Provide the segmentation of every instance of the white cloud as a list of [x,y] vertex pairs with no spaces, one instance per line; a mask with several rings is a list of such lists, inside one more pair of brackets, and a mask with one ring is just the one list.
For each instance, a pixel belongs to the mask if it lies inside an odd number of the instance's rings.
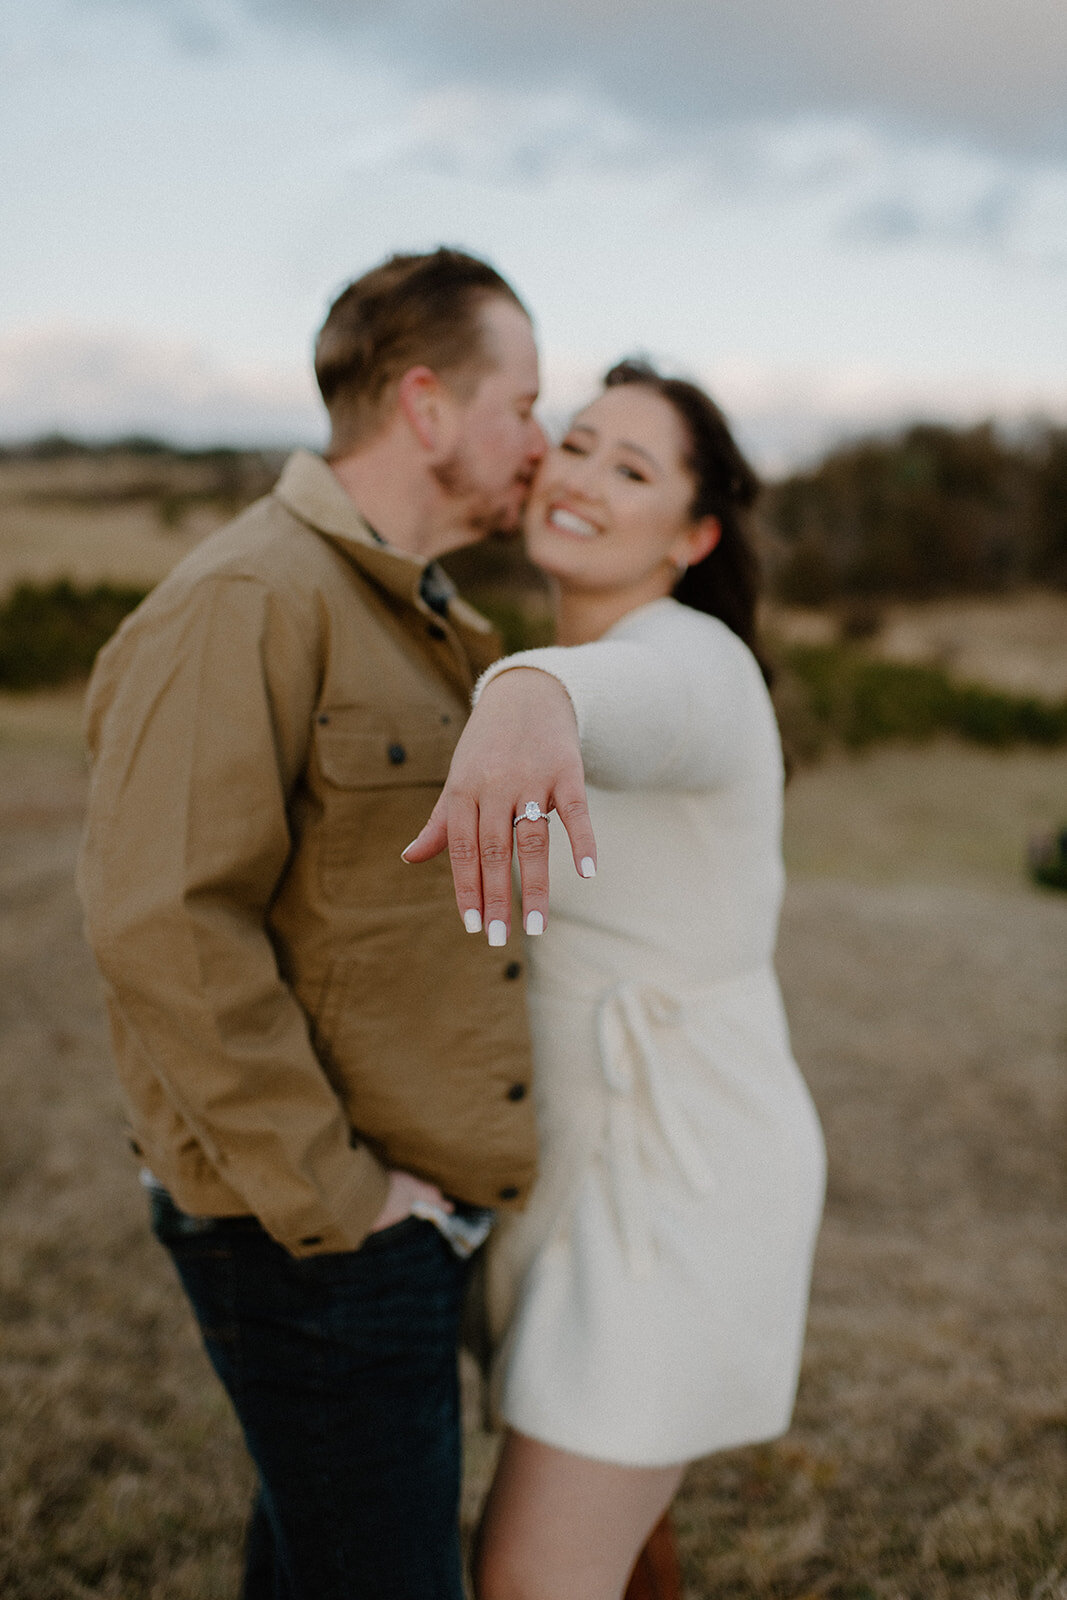
[[1057,270],[1067,264],[1067,164],[1030,164],[988,153],[981,153],[943,141],[920,146],[876,140],[864,167],[857,164],[838,190],[839,210],[837,232],[846,240],[883,247],[925,242],[941,247],[981,252]]
[[[0,438],[25,440],[54,430],[93,440],[144,432],[185,444],[321,445],[326,430],[310,373],[247,366],[223,368],[197,345],[150,337],[132,330],[56,324],[0,334]],[[992,416],[1006,422],[1044,415],[1067,423],[1067,384],[1006,382],[999,373],[974,371],[951,378],[921,377],[883,365],[850,363],[787,367],[738,355],[687,371],[712,391],[760,468],[772,474],[812,459],[843,438],[899,426],[918,417],[964,424]],[[564,350],[546,351],[543,416],[554,431],[598,389],[603,367]],[[678,369],[665,357],[666,370]]]
[[351,146],[346,165],[353,172],[411,167],[445,177],[497,183],[544,184],[563,176],[623,169],[634,173],[658,160],[674,159],[675,153],[651,136],[647,125],[626,117],[608,103],[571,88],[516,93],[468,83],[438,87],[413,93],[369,141],[362,137]]
[[143,10],[164,20],[178,46],[196,55],[225,47],[248,20],[329,33],[361,52],[374,47],[384,59],[406,61],[425,83],[476,82],[515,91],[578,83],[605,95],[628,114],[678,126],[748,115],[874,114],[1017,149],[1067,151],[1063,64],[1067,56],[1067,6],[1056,0],[784,0],[541,0],[536,8],[524,0],[76,0],[80,8]]
[[1067,378],[1058,383],[1019,379],[1006,381],[1000,372],[979,369],[926,378],[883,364],[854,362],[833,366],[790,369],[729,357],[701,376],[736,426],[739,436],[766,473],[778,473],[815,460],[839,442],[864,435],[890,433],[918,420],[943,422],[952,426],[967,426],[991,419],[1007,427],[1040,418],[1067,424]]
[[448,181],[536,190],[622,175],[637,191],[647,182],[689,196],[689,203],[711,210],[724,200],[750,210],[773,205],[820,226],[826,237],[850,245],[887,249],[918,244],[1001,256],[1058,268],[1067,263],[1067,163],[1034,162],[993,150],[979,150],[948,136],[920,140],[859,116],[806,115],[723,119],[675,131],[623,113],[608,99],[573,85],[549,90],[508,90],[469,82],[409,91],[369,137],[364,130],[341,155],[348,174],[403,178],[413,172]]
[[1067,264],[1067,160],[1034,162],[1001,152],[977,149],[948,136],[919,141],[870,121],[822,115],[734,123],[689,139],[687,155],[660,146],[646,149],[646,159],[685,168],[710,198],[719,192],[752,205],[777,205],[785,216],[792,208],[819,222],[827,237],[849,244],[889,248],[918,245],[988,255],[1056,270]]
[[[429,82],[476,80],[515,90],[575,81],[600,91],[629,113],[680,126],[740,115],[791,115],[821,111],[890,117],[996,144],[1032,149],[1067,149],[1063,64],[1067,56],[1067,8],[1058,0],[918,0],[744,0],[743,4],[689,0],[546,0],[535,7],[517,0],[411,0],[398,4],[328,0],[245,0],[249,13],[283,22],[324,27],[363,43],[371,37],[416,65]],[[199,9],[215,10],[218,0],[199,0]]]
[[128,330],[95,328],[58,323],[0,333],[0,436],[20,440],[57,430],[88,438],[105,438],[132,432],[156,434],[185,443],[321,443],[324,429],[310,374],[257,368],[224,369],[196,344],[156,338]]

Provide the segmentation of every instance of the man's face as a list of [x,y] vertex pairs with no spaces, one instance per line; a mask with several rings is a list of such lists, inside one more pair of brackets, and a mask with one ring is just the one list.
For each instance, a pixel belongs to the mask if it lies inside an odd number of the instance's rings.
[[481,376],[470,399],[454,401],[454,445],[447,458],[434,469],[439,485],[456,503],[460,518],[474,540],[496,531],[517,532],[533,475],[547,447],[547,440],[533,413],[539,386],[538,358],[531,325],[525,314],[509,300],[497,298],[487,301],[480,314],[486,345],[495,358],[493,366]]

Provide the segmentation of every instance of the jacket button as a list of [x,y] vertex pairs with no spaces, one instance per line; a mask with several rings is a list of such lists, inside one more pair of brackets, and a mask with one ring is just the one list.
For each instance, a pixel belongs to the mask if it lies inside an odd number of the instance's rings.
[[401,765],[406,761],[407,753],[405,747],[399,743],[393,743],[388,748],[387,754],[389,762],[393,765]]
[[500,1200],[507,1201],[516,1199],[519,1194],[519,1189],[515,1186],[505,1186],[498,1191],[498,1197]]
[[513,961],[508,963],[504,970],[504,975],[506,979],[512,980],[516,979],[521,975],[522,969],[521,963],[517,961]]
[[427,630],[430,638],[436,641],[444,641],[447,637],[447,632],[439,623],[429,623]]
[[519,1102],[526,1098],[527,1088],[525,1084],[517,1083],[511,1086],[507,1091],[507,1100],[514,1102]]
[[319,725],[328,725],[330,721],[330,718],[328,714],[320,714],[316,719]]

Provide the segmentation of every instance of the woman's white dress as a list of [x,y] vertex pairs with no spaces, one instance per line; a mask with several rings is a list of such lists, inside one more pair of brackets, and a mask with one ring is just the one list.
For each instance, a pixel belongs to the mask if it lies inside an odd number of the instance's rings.
[[804,1334],[811,1262],[824,1194],[824,1150],[817,1116],[792,1054],[772,960],[783,884],[781,841],[782,762],[775,718],[755,659],[725,625],[666,598],[636,610],[593,645],[528,651],[504,659],[483,680],[516,666],[537,666],[565,684],[578,718],[599,858],[595,880],[577,877],[562,823],[551,821],[551,910],[545,935],[526,939],[542,1171],[527,1212],[501,1221],[491,1238],[486,1266],[490,1330],[498,1342],[493,1384],[498,1412],[511,1427],[561,1449],[626,1465],[665,1465],[781,1434],[790,1421]]

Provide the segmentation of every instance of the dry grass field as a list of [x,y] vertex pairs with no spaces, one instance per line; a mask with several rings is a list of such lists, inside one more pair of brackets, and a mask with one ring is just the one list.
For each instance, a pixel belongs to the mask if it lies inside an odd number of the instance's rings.
[[66,576],[78,583],[112,583],[149,586],[166,574],[179,558],[253,496],[263,492],[276,474],[280,458],[274,455],[245,455],[235,460],[187,460],[118,454],[104,457],[76,456],[60,460],[0,460],[0,597],[19,581],[45,582]]
[[[1032,889],[1021,870],[1028,832],[1067,821],[1067,751],[992,754],[944,741],[919,749],[889,746],[799,771],[787,796],[787,853],[791,872],[779,961],[797,1047],[826,1127],[831,1179],[795,1426],[783,1441],[694,1466],[676,1509],[691,1600],[1067,1600],[1067,896]],[[168,1263],[150,1238],[112,1076],[96,981],[82,942],[71,877],[84,798],[77,692],[0,698],[0,1588],[4,1600],[228,1600],[235,1592],[249,1475],[235,1427],[207,1366]],[[0,473],[0,596],[21,578],[151,583],[232,508],[217,476],[194,463],[153,487],[151,462],[92,463],[6,465]],[[1009,689],[1067,695],[1067,596],[1021,595],[1007,602],[956,601],[887,609],[872,647],[896,658],[929,660]],[[464,1515],[469,1526],[491,1467],[495,1443],[478,1430],[473,1392]],[[834,618],[779,613],[771,620],[782,638],[834,633]]]
[[[1057,820],[1067,809],[1067,752],[987,755],[946,743],[918,751],[889,748],[801,772],[789,793],[788,850],[793,869],[779,961],[798,1048],[826,1126],[831,1174],[795,1428],[780,1443],[712,1459],[693,1468],[677,1509],[690,1600],[1067,1600],[1067,1180],[1064,1159],[1067,1101],[1067,898],[1030,889],[1019,868],[1028,825]],[[96,984],[80,935],[71,877],[84,793],[75,694],[0,700],[0,1585],[5,1600],[224,1600],[234,1594],[249,1470],[168,1265],[149,1236],[112,1079]],[[473,1515],[494,1447],[471,1423],[466,1515]]]

